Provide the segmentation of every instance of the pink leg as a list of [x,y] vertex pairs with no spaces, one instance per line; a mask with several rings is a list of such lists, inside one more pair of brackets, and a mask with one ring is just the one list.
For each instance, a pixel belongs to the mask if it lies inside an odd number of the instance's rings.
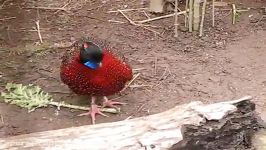
[[118,101],[107,100],[109,99],[105,96],[103,97],[104,99],[103,106],[101,107],[108,107],[118,109],[118,107],[114,105],[124,105],[127,103],[116,102]]
[[101,112],[99,107],[97,107],[99,106],[95,104],[96,99],[97,98],[93,96],[91,102],[91,110],[90,108],[89,112],[80,114],[77,116],[86,116],[90,115],[92,119],[92,124],[95,124],[96,116],[95,118],[96,114],[98,114],[102,116],[108,117],[108,116]]

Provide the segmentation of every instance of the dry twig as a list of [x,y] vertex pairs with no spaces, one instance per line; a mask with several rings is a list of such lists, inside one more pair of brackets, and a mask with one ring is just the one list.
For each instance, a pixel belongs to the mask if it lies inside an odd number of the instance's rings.
[[126,22],[114,20],[108,20],[108,22],[118,23],[123,24]]
[[149,25],[138,24],[133,21],[127,16],[124,14],[122,10],[118,10],[129,22],[130,24],[141,27],[145,29],[153,32],[157,34],[161,34],[158,32],[153,30],[146,27],[144,26],[151,26]]
[[128,87],[132,88],[136,88],[147,87],[151,87],[151,85],[131,85]]
[[159,79],[159,80],[163,80],[164,79],[167,72],[169,73],[169,71],[170,71],[168,67],[165,67],[164,73],[162,75]]
[[[62,7],[60,8],[65,8],[67,6],[71,3],[71,0],[70,0]],[[62,10],[58,10],[53,14],[56,14],[60,11]]]
[[235,24],[236,18],[236,13],[237,13],[235,4],[232,4],[232,24]]
[[41,21],[38,20],[34,23],[36,23],[38,35],[40,40],[40,43],[43,43],[42,36],[41,35],[39,22]]
[[123,11],[121,12],[123,12],[137,10],[147,10],[149,8],[138,8],[136,9],[126,9],[122,10],[110,11],[106,12],[109,13],[115,13]]
[[2,6],[1,4],[0,9],[3,9],[4,5],[8,2],[12,0],[5,0],[7,1],[3,1]]
[[65,8],[55,7],[24,7],[27,9],[38,9],[51,10],[59,10],[68,12],[69,11]]
[[7,34],[7,36],[9,41],[13,41],[12,40],[10,33],[10,27],[9,24],[6,30]]
[[160,33],[156,31],[151,29],[144,26],[139,26],[154,33],[158,35],[160,35]]
[[127,16],[124,14],[122,10],[118,10],[118,12],[119,12],[128,20],[130,24],[134,25],[139,26],[139,24],[137,24],[133,21]]
[[134,71],[132,72],[137,71],[144,70],[146,68],[135,68],[137,69],[131,69]]
[[[157,87],[163,83],[166,78],[170,75],[171,75],[171,71],[170,71],[169,67],[165,67],[164,73],[162,75],[159,79],[160,82],[157,84],[153,86],[154,87],[152,88]],[[169,72],[168,73],[168,74],[165,73]]]
[[133,82],[140,74],[139,72],[138,74],[134,76],[132,80],[124,87],[125,88],[120,91],[121,92],[122,92],[126,90]]
[[0,21],[10,20],[11,19],[15,19],[17,17],[7,17],[5,18],[0,18]]
[[155,57],[154,66],[154,75],[158,74],[157,73],[157,59],[158,61],[157,57]]
[[[135,21],[138,23],[144,23],[153,21],[165,18],[173,17],[173,16],[177,14],[174,13],[172,14],[170,14],[158,17],[148,19],[140,21]],[[180,11],[182,12],[178,12],[177,15],[185,14],[187,12],[185,11]]]
[[147,18],[150,19],[150,17],[146,12],[144,9],[143,11],[142,11]]
[[2,115],[0,114],[1,121],[4,125],[4,120]]
[[137,110],[124,120],[128,120],[132,118],[133,118],[133,116],[140,112],[142,110],[146,103],[143,103]]

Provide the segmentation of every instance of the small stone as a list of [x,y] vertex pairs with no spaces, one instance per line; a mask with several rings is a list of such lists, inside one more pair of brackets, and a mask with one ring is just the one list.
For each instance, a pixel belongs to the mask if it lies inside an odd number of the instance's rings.
[[151,149],[154,149],[156,146],[152,144],[150,146]]
[[220,80],[220,78],[215,76],[211,76],[210,78],[209,76],[209,80],[213,81],[214,82],[219,82]]

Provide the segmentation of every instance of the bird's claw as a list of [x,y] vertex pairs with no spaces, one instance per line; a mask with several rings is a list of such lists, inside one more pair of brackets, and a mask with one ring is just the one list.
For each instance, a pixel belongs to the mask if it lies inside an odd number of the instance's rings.
[[96,116],[95,118],[96,114],[98,114],[105,117],[109,117],[109,116],[105,114],[100,111],[100,108],[98,108],[99,106],[94,104],[90,106],[92,107],[91,108],[89,112],[80,114],[77,116],[86,116],[90,115],[92,120],[92,124],[95,124]]
[[118,109],[116,110],[120,109],[116,106],[114,105],[125,105],[126,103],[119,102],[110,100],[105,100],[107,101],[103,102],[103,104],[102,108],[108,107]]

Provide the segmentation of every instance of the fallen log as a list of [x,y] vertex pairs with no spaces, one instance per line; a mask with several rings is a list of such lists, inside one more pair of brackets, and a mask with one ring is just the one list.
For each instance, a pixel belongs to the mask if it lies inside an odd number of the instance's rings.
[[11,150],[36,149],[40,150],[49,149],[57,150],[66,149],[84,150],[82,149],[97,150],[104,150],[108,149],[115,150],[143,150],[150,149],[159,150],[170,149],[177,150],[182,149],[186,150],[203,149],[223,149],[251,147],[251,138],[255,132],[260,126],[257,120],[254,112],[255,108],[255,104],[250,101],[252,97],[245,97],[239,100],[210,104],[204,104],[198,101],[192,102],[188,104],[177,106],[167,111],[161,113],[143,117],[116,122],[82,126],[28,134],[5,138],[0,139],[0,149]]

